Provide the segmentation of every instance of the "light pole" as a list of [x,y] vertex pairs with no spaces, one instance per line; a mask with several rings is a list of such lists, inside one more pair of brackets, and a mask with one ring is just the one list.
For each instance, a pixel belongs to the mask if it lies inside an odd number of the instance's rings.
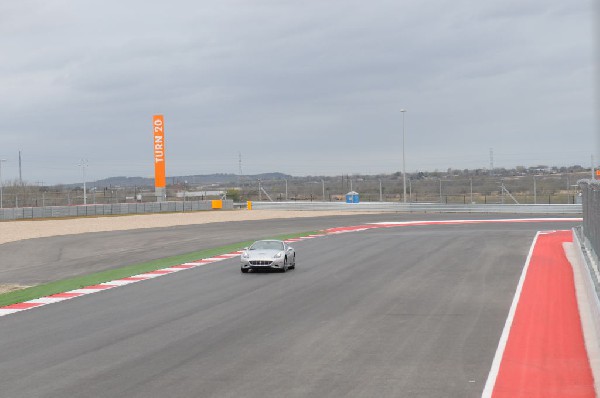
[[403,162],[402,160],[403,166],[403,172],[402,170],[403,176],[403,202],[406,203],[406,183],[405,162],[405,116],[406,110],[401,108],[400,112],[401,112],[403,117],[402,138],[402,142]]
[[321,200],[325,201],[325,186],[324,181],[325,180],[321,179],[322,185],[322,195],[323,199]]
[[4,159],[0,159],[0,208],[3,208],[3,186],[1,170],[2,162],[6,162],[8,160]]
[[383,202],[382,187],[382,181],[383,180],[379,179],[379,190],[380,202]]
[[285,179],[285,200],[288,201],[288,181],[289,180]]

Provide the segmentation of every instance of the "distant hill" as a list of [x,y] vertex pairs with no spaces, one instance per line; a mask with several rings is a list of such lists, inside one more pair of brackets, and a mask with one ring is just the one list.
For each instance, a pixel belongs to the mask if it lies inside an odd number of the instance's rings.
[[[178,176],[167,177],[167,185],[182,183],[186,183],[191,185],[230,184],[238,183],[239,175],[233,174],[216,173],[218,174]],[[91,187],[103,188],[108,187],[154,187],[154,178],[117,176],[87,183]],[[293,177],[286,174],[276,172],[274,173],[266,173],[254,175],[247,175],[243,176],[243,180],[268,180],[289,179]],[[82,184],[68,184],[74,187]]]

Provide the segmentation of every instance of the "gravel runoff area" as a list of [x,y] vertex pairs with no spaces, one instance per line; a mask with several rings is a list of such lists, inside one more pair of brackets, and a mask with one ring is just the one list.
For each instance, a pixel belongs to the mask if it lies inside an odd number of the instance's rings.
[[[347,215],[349,212],[335,211],[313,211],[251,210],[219,210],[217,211],[205,211],[178,213],[166,213],[135,215],[88,217],[60,219],[26,220],[6,221],[0,223],[0,244],[27,239],[95,232],[117,231],[150,228],[157,228],[212,223],[257,220]],[[366,214],[358,212],[352,212],[352,214]]]
[[[243,210],[220,210],[216,211],[205,211],[178,213],[166,213],[116,216],[106,216],[60,219],[21,220],[0,222],[0,244],[27,239],[96,232],[117,231],[150,228],[157,228],[212,223],[273,219],[345,215],[349,212],[333,211],[297,211]],[[8,284],[0,284],[0,294],[23,288],[28,286]],[[357,211],[351,214],[362,214]]]

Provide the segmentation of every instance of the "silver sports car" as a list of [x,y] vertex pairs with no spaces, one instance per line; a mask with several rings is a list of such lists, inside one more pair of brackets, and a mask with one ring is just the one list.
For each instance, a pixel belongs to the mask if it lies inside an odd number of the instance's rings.
[[277,270],[281,272],[285,272],[289,269],[295,268],[296,262],[295,250],[286,243],[279,240],[263,240],[253,243],[251,246],[244,249],[241,255],[241,272],[246,273],[250,270]]

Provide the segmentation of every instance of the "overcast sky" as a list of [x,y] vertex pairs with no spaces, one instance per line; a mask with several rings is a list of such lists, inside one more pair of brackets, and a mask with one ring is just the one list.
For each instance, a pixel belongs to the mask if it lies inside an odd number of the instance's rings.
[[238,173],[238,152],[242,157],[243,174],[281,171],[294,175],[323,175],[391,173],[402,169],[402,108],[406,109],[405,118],[406,168],[407,172],[453,168],[488,168],[492,147],[495,167],[590,164],[591,155],[599,156],[595,63],[598,59],[593,0],[451,0],[319,0],[297,1],[275,0],[173,0],[167,1],[131,0],[21,0],[0,2],[0,153],[3,181],[18,179],[18,150],[22,151],[24,181],[51,184],[81,181],[80,158],[88,159],[88,181],[113,176],[153,176],[152,114],[161,113],[165,118],[167,175]]

